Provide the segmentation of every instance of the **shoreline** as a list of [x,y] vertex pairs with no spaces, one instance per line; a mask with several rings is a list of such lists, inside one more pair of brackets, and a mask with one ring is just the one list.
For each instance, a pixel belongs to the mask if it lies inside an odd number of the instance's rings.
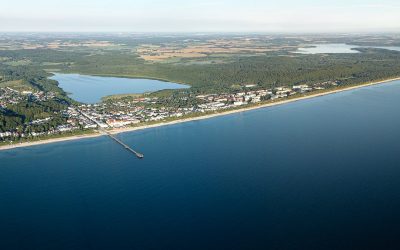
[[[245,107],[233,110],[223,111],[218,113],[189,118],[180,119],[172,121],[140,126],[109,130],[109,134],[117,134],[159,127],[200,120],[208,119],[216,117],[249,111],[264,108],[286,104],[303,100],[310,99],[327,95],[348,91],[365,87],[387,83],[395,81],[400,80],[400,76],[396,78],[357,85],[339,89],[338,89],[302,96],[290,99],[267,103],[249,107]],[[25,142],[14,144],[0,146],[0,151],[13,149],[17,148],[26,147],[61,142],[69,141],[106,136],[102,133],[98,132],[93,134],[87,134],[64,137],[49,139],[40,140],[32,142]]]
[[191,87],[191,85],[190,84],[178,81],[171,81],[161,78],[145,76],[133,76],[129,75],[107,74],[89,74],[72,71],[70,72],[50,72],[50,71],[48,72],[54,75],[55,74],[73,74],[89,76],[98,77],[105,77],[116,78],[135,79],[140,79],[153,80],[157,80],[162,82],[179,84],[184,85]]

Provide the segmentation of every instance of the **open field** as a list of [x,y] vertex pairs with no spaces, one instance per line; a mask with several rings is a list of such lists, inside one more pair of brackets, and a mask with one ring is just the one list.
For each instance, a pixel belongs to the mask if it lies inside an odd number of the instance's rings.
[[13,80],[15,81],[10,81],[0,82],[0,86],[1,88],[8,87],[12,88],[19,91],[27,91],[32,90],[31,86],[23,81],[21,80]]
[[211,40],[204,42],[188,42],[184,44],[165,44],[159,45],[145,44],[140,46],[137,51],[141,58],[147,61],[160,61],[172,58],[195,58],[206,57],[211,55],[226,54],[232,54],[230,55],[239,54],[256,55],[262,53],[282,51],[288,51],[297,49],[297,46],[281,45],[275,45],[267,43],[263,43],[257,40],[245,39],[234,39],[230,40],[226,39],[222,39],[218,40]]

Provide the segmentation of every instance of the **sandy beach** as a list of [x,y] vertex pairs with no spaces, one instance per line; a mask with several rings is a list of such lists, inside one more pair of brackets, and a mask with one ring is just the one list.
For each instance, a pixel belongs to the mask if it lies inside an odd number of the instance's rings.
[[[168,122],[161,122],[156,124],[139,126],[137,127],[130,127],[118,129],[115,129],[108,131],[112,134],[116,134],[146,129],[158,127],[199,120],[207,119],[219,116],[228,115],[230,114],[244,112],[257,109],[275,106],[299,101],[318,97],[351,90],[357,89],[369,86],[400,80],[400,77],[396,78],[353,86],[350,87],[312,94],[295,98],[283,100],[257,105],[258,106],[245,107],[238,109],[226,111],[222,111],[218,113],[195,117],[182,119]],[[68,141],[105,136],[104,133],[99,132],[85,135],[80,135],[50,139],[46,139],[32,142],[26,142],[0,146],[0,150],[8,150],[16,148],[33,146],[38,145]]]

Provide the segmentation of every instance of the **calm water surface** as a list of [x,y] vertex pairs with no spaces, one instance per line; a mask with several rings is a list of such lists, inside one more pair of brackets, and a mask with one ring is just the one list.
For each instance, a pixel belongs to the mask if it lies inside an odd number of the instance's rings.
[[145,154],[145,159],[139,160],[106,137],[59,143],[0,152],[0,249],[396,249],[399,243],[400,207],[400,82],[385,84],[269,108],[215,118],[134,132],[118,135],[124,141]]
[[56,73],[50,78],[58,81],[61,88],[68,93],[70,93],[70,97],[78,101],[85,103],[95,103],[100,102],[102,97],[120,94],[138,94],[167,89],[175,89],[188,88],[189,86],[180,84],[148,79],[136,79],[126,78],[108,77],[92,76],[76,74],[62,74]]
[[343,44],[312,44],[313,47],[305,48],[300,48],[294,53],[307,54],[329,54],[346,53],[344,54],[353,53],[361,53],[358,51],[353,49],[358,48],[376,48],[389,50],[396,51],[400,51],[400,47],[388,46],[387,47],[381,46],[362,46]]

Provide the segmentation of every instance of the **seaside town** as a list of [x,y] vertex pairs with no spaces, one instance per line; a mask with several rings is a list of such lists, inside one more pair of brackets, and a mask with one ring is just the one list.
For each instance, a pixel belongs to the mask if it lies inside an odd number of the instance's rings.
[[[95,104],[86,104],[65,106],[67,107],[54,115],[63,117],[63,122],[45,131],[35,131],[27,128],[51,122],[55,118],[51,116],[45,118],[33,120],[26,124],[25,129],[21,130],[15,129],[8,131],[0,131],[0,141],[10,141],[11,138],[31,138],[49,135],[59,134],[81,130],[102,129],[115,129],[128,127],[143,123],[162,121],[169,119],[177,119],[191,115],[200,115],[203,113],[210,113],[230,109],[239,108],[246,105],[270,100],[273,101],[296,95],[337,86],[341,84],[339,81],[329,81],[312,85],[305,84],[288,87],[283,86],[271,89],[256,89],[257,85],[245,85],[245,90],[237,93],[221,94],[209,94],[179,97],[182,101],[186,101],[190,98],[194,98],[197,104],[189,106],[178,107],[169,105],[161,98],[150,95],[134,98],[131,100],[119,100],[107,101]],[[5,111],[9,105],[14,105],[23,101],[42,102],[56,98],[54,93],[50,92],[49,93],[28,91],[18,91],[9,87],[4,88],[0,88],[0,111]]]

